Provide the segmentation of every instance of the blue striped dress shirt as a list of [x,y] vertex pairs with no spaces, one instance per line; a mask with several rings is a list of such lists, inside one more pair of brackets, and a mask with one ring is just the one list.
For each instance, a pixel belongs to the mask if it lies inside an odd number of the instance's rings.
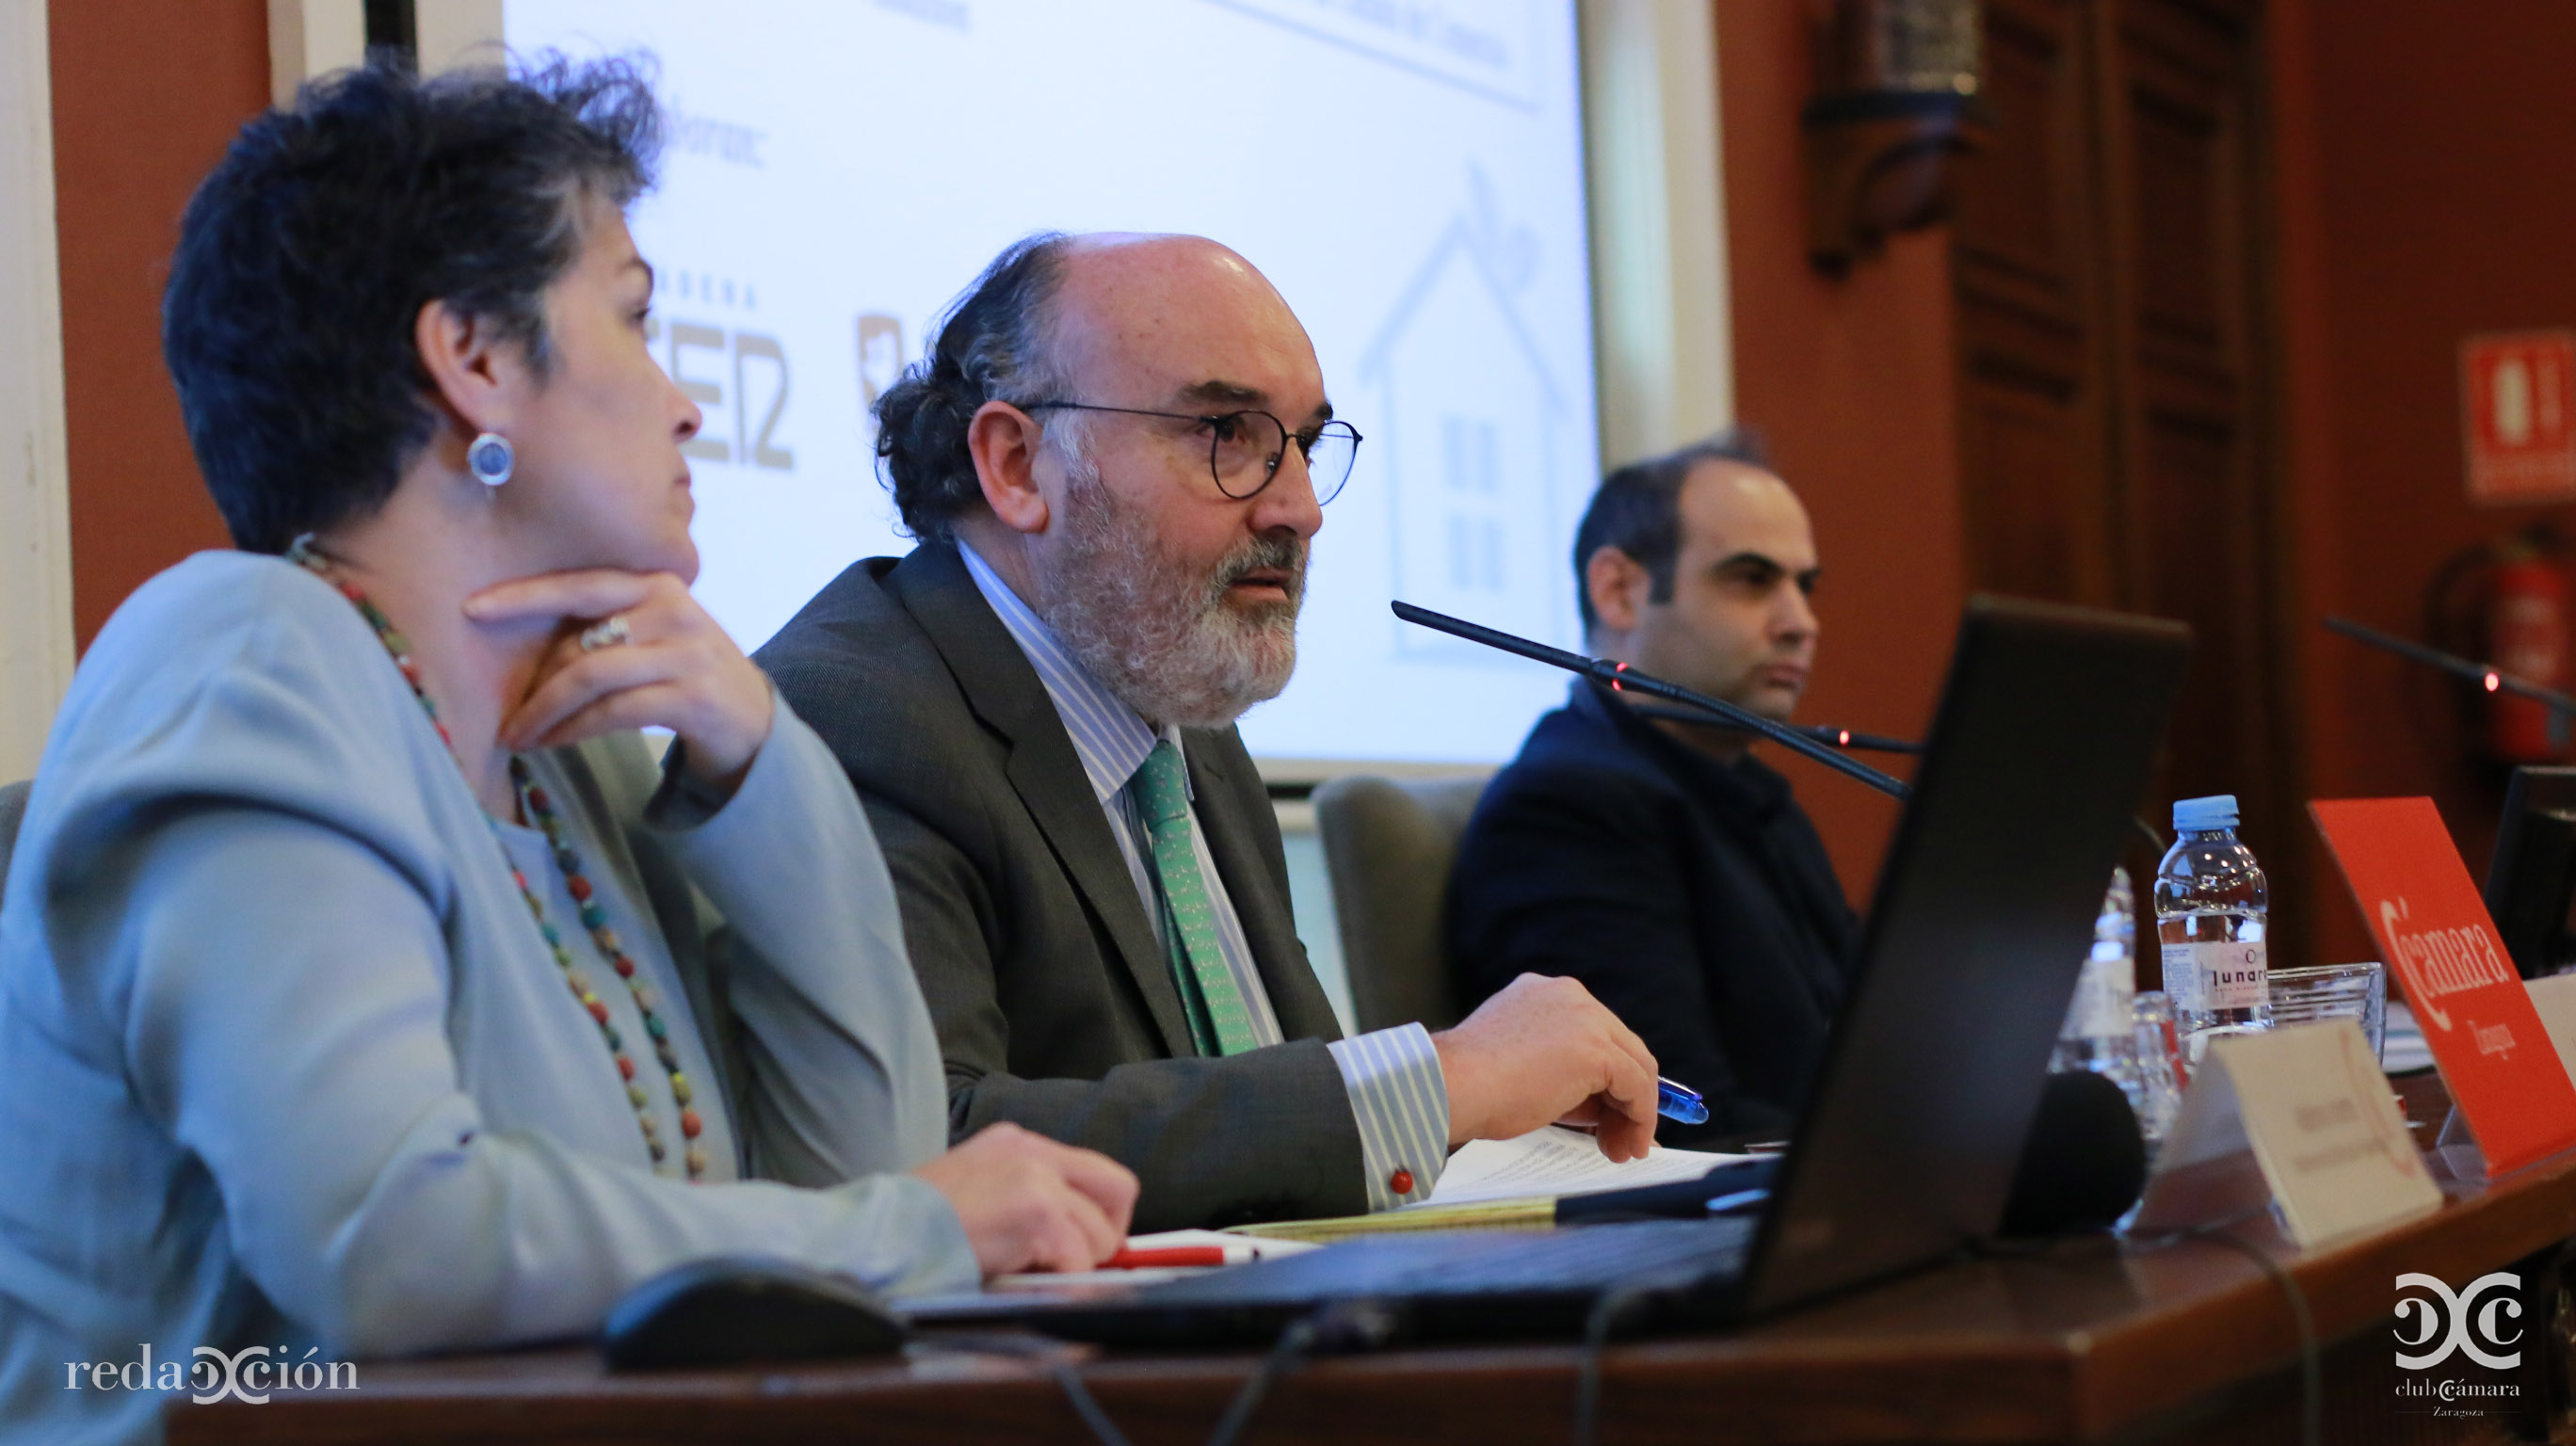
[[[971,547],[960,541],[959,551],[978,588],[1034,667],[1058,711],[1161,943],[1168,947],[1147,831],[1129,783],[1160,737],[1186,752],[1179,730],[1168,725],[1159,733],[1084,668],[1051,629]],[[1448,1155],[1449,1102],[1435,1046],[1421,1024],[1411,1023],[1330,1043],[1328,1048],[1345,1082],[1362,1148],[1367,1198],[1372,1211],[1425,1198],[1432,1190]],[[1212,901],[1221,956],[1246,1001],[1257,1042],[1265,1047],[1283,1042],[1280,1025],[1193,808],[1190,820],[1195,859]],[[1399,1169],[1410,1175],[1412,1189],[1400,1195],[1391,1185]]]

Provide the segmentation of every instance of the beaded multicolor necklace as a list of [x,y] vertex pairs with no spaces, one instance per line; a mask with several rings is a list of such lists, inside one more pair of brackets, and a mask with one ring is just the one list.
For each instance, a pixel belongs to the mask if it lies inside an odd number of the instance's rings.
[[[526,761],[513,753],[508,767],[515,790],[540,828],[595,946],[629,988],[680,1111],[682,1158],[689,1181],[703,1180],[708,1158],[697,1142],[703,1121],[691,1105],[694,1094],[663,1018],[654,1010],[651,991],[613,931],[545,790],[535,782]],[[504,848],[504,861],[569,988],[596,1024],[623,1081],[652,1160],[659,1165],[669,1154],[649,1095],[604,1002],[598,997],[522,872],[509,858]],[[407,639],[356,585],[333,574],[330,561],[312,547],[309,535],[295,539],[286,556],[335,587],[358,610],[394,662],[441,739],[452,747],[448,732],[425,691]],[[488,819],[499,841],[499,824]]]

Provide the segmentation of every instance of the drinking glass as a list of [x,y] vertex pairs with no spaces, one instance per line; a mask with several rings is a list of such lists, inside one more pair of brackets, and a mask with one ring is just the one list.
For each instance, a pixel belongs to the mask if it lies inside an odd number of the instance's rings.
[[2151,1153],[2160,1145],[2179,1110],[2187,1072],[2182,1059],[2171,996],[2161,990],[2136,993],[2132,1002],[2139,1090],[2132,1103],[2137,1106],[2140,1127]]
[[2367,962],[2269,970],[2268,980],[2274,1028],[2334,1018],[2352,1018],[2360,1024],[2375,1060],[2383,1053],[2386,1028],[2386,973],[2381,962]]

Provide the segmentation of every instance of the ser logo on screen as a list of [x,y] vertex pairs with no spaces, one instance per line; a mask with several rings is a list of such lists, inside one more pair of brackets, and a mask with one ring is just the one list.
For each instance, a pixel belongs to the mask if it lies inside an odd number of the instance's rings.
[[707,415],[704,429],[681,448],[692,459],[778,471],[793,471],[795,454],[776,440],[789,397],[789,363],[782,344],[774,336],[675,318],[666,325],[655,317],[647,321],[647,338],[672,381]]

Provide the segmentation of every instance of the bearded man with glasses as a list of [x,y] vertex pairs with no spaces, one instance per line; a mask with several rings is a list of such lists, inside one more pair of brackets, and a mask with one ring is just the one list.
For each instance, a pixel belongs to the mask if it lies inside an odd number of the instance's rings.
[[848,770],[879,836],[946,1063],[955,1138],[1002,1120],[1112,1155],[1139,1175],[1138,1230],[1356,1213],[1424,1199],[1457,1143],[1516,1135],[1559,1118],[1593,1124],[1611,1159],[1643,1155],[1655,1129],[1655,1063],[1643,1044],[1571,979],[1522,978],[1441,1035],[1413,1024],[1344,1040],[1293,930],[1281,843],[1265,789],[1232,724],[1289,681],[1309,543],[1351,472],[1361,434],[1334,416],[1305,330],[1265,279],[1236,253],[1203,238],[1046,235],[1007,248],[941,320],[929,353],[878,401],[879,452],[915,551],[848,568],[755,656]]

